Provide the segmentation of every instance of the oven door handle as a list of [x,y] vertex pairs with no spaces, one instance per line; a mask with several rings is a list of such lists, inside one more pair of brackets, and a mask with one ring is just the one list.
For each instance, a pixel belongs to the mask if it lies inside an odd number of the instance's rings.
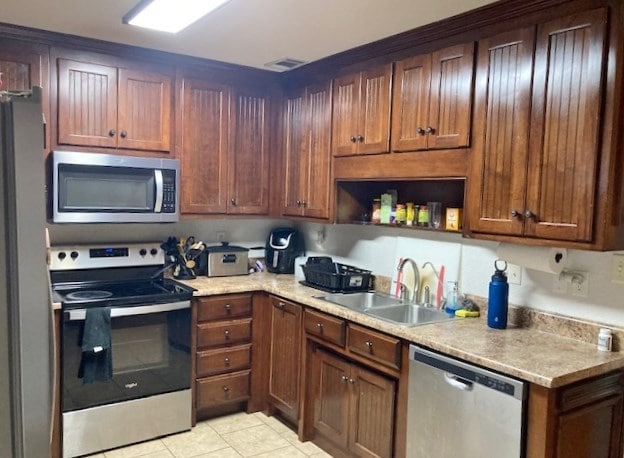
[[[112,307],[110,310],[111,318],[159,313],[190,308],[190,301],[179,302],[129,307]],[[69,321],[84,321],[86,317],[86,309],[75,309],[71,310],[65,311],[65,318]]]

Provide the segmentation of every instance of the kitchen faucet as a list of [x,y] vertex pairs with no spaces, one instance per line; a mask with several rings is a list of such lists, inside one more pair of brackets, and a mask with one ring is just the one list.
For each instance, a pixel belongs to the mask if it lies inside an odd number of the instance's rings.
[[[411,264],[414,276],[414,283],[412,289],[411,303],[418,303],[420,292],[419,286],[420,284],[420,275],[418,266],[415,261],[410,258],[405,258],[400,261],[397,269],[400,274],[400,277],[402,277],[403,270],[406,264]],[[400,290],[400,300],[410,300],[407,289],[407,287],[403,282],[399,280]]]

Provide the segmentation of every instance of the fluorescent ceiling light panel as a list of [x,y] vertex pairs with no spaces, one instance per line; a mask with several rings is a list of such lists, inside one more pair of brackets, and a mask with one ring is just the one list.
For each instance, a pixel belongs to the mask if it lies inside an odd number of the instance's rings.
[[147,1],[143,0],[127,14],[123,17],[123,22],[132,25],[172,33],[176,33],[185,28],[200,18],[218,8],[230,0],[155,0]]

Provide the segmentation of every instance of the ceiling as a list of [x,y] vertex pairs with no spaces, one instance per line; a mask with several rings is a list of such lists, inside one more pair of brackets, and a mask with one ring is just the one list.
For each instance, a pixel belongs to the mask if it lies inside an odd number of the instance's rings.
[[491,3],[490,0],[234,0],[175,35],[142,29],[122,24],[121,19],[139,0],[2,0],[0,11],[0,22],[138,46],[266,69],[265,64],[288,57],[309,62],[364,44],[368,43]]

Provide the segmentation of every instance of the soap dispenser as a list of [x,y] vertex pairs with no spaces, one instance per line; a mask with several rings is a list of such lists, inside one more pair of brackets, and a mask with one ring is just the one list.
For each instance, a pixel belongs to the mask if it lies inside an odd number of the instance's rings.
[[[494,264],[495,268],[495,272],[491,279],[489,286],[487,317],[488,327],[496,329],[504,329],[507,327],[508,309],[508,298],[509,286],[505,272],[507,268],[506,261],[495,260]],[[501,262],[505,264],[502,269],[498,266]]]
[[449,282],[452,286],[452,291],[448,297],[447,302],[445,306],[445,310],[449,315],[454,316],[456,311],[462,308],[460,302],[458,287],[458,283],[455,281],[451,281],[453,282]]

